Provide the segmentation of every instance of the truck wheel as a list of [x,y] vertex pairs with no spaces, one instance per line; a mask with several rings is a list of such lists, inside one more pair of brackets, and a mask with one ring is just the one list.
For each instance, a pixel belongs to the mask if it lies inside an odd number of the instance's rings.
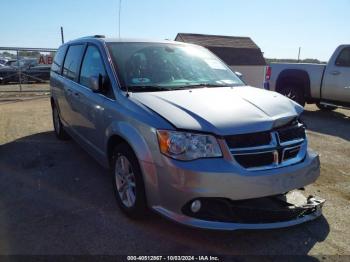
[[129,147],[125,142],[116,146],[112,158],[112,163],[111,169],[114,181],[114,185],[116,198],[118,204],[122,211],[128,216],[135,219],[139,219],[144,217],[147,212],[147,204],[142,174],[137,157],[136,156],[130,146]]
[[320,110],[325,111],[332,111],[336,109],[338,107],[327,105],[325,105],[320,103],[316,103],[316,105]]
[[54,129],[56,136],[59,140],[67,140],[70,138],[69,136],[64,129],[64,128],[60,119],[60,117],[56,106],[54,104],[52,107],[52,113]]
[[279,93],[291,99],[299,104],[304,107],[305,105],[305,98],[304,93],[302,89],[294,86],[292,85],[287,85],[280,88]]

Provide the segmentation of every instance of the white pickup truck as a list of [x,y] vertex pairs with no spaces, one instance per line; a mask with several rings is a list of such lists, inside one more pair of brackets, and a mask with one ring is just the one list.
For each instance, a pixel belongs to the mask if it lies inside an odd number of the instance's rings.
[[271,63],[267,70],[266,77],[265,88],[278,92],[294,100],[303,106],[307,103],[316,103],[321,110],[333,110],[338,107],[343,107],[350,108],[350,45],[341,45],[334,52],[327,65],[317,64],[295,63]]

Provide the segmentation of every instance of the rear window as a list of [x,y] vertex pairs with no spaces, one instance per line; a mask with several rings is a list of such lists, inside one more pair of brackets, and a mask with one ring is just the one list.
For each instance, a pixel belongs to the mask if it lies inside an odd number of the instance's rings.
[[54,72],[58,74],[61,74],[61,68],[63,63],[64,57],[66,53],[67,46],[61,46],[56,53],[51,69]]
[[63,68],[63,76],[71,80],[75,80],[77,75],[79,71],[79,67],[82,55],[84,49],[84,45],[74,45],[69,47],[64,63]]
[[336,65],[339,66],[350,67],[350,48],[344,48],[339,55],[336,61]]

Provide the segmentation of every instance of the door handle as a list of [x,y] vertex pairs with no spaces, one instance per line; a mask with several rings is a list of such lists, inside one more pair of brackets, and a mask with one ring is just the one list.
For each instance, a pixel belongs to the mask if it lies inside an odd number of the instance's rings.
[[338,71],[334,71],[330,72],[332,75],[339,75],[341,73]]
[[81,95],[77,92],[75,92],[74,95],[78,97]]

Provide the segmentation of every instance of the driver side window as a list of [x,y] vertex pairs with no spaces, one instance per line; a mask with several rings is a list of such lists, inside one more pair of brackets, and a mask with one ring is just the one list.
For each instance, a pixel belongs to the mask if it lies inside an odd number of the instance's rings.
[[108,97],[114,99],[113,91],[107,74],[105,69],[101,55],[97,47],[90,45],[87,49],[85,54],[81,68],[79,83],[84,86],[91,88],[91,83],[90,81],[91,77],[99,77],[102,79],[104,88],[103,94]]

